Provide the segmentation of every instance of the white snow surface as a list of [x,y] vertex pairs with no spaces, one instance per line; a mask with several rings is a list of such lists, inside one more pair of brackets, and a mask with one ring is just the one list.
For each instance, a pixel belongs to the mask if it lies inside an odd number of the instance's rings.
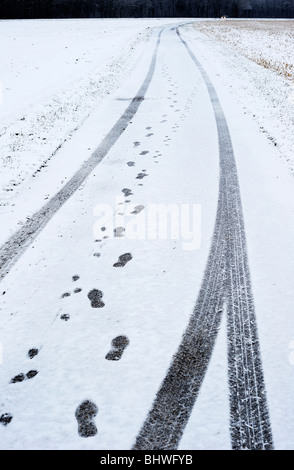
[[58,148],[64,144],[92,111],[96,109],[101,99],[118,88],[122,80],[127,78],[132,71],[151,33],[151,26],[167,22],[160,20],[122,20],[58,20],[0,21],[1,47],[0,77],[2,93],[0,124],[1,148],[0,152],[1,166],[0,192],[2,205],[13,198],[21,185],[34,173],[47,164]]
[[[6,426],[0,424],[1,449],[130,449],[145,419],[183,334],[196,301],[209,251],[216,213],[219,174],[217,133],[213,113],[202,78],[171,26],[184,23],[185,19],[107,19],[101,20],[0,21],[1,50],[0,75],[3,95],[0,107],[0,190],[1,244],[29,217],[57,192],[97,147],[138,91],[148,71],[159,31],[164,25],[154,76],[146,95],[131,123],[104,159],[51,220],[1,283],[0,325],[2,350],[0,416],[8,412],[13,418]],[[182,27],[181,33],[212,80],[227,118],[236,157],[245,222],[249,260],[266,388],[275,449],[293,449],[294,392],[294,346],[293,285],[294,273],[293,78],[255,58],[263,56],[268,64],[279,59],[293,67],[293,36],[289,32],[291,21],[243,21],[195,20],[193,25]],[[208,370],[180,444],[180,449],[230,449],[228,385],[227,380],[226,320],[224,316]],[[144,218],[149,206],[154,204],[201,205],[201,244],[191,251],[185,250],[182,238],[161,240],[114,238],[115,217],[95,217],[95,207],[104,204],[118,212],[125,211],[126,219],[136,224],[132,211],[138,204],[145,207],[136,217]],[[92,400],[99,409],[94,420],[98,430],[96,436],[85,438],[79,436],[75,410],[84,399]],[[105,360],[113,338],[125,334],[130,342],[119,361]],[[87,294],[93,289],[102,290],[105,306],[100,309],[92,308]],[[132,253],[132,259],[123,269],[112,266],[122,253]],[[11,384],[12,377],[31,370],[39,371],[35,377]],[[27,352],[34,347],[39,353],[30,360]],[[122,188],[131,188],[132,195],[123,197]],[[135,178],[140,172],[148,174],[142,179]]]

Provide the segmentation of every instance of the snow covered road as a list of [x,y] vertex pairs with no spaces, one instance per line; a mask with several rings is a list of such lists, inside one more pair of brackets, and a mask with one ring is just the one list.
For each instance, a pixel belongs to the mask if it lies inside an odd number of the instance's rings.
[[178,29],[180,39],[200,72],[207,87],[217,123],[220,163],[219,200],[213,239],[207,265],[198,299],[192,316],[178,351],[163,382],[147,421],[136,442],[136,449],[173,449],[177,447],[200,389],[213,349],[225,304],[226,305],[228,324],[228,353],[231,413],[232,449],[272,449],[272,440],[258,339],[247,254],[245,233],[235,159],[228,126],[216,92],[208,76],[185,41],[181,37]]
[[[203,42],[195,38],[193,24],[176,28],[186,20],[174,20],[167,25],[161,20],[144,45],[130,76],[93,111],[40,175],[16,196],[14,213],[3,212],[4,226],[1,251],[1,337],[3,356],[1,368],[1,449],[249,449],[292,448],[291,426],[294,413],[291,396],[294,384],[289,346],[294,335],[292,315],[293,296],[289,282],[294,274],[292,239],[294,233],[293,178],[279,162],[274,148],[217,79],[219,70],[214,70],[213,49],[207,48],[207,58],[203,57]],[[29,216],[16,231],[18,217],[21,213]],[[286,229],[282,231],[272,223],[278,218]],[[283,313],[277,313],[282,299],[284,303]],[[57,183],[56,174],[63,178],[64,184]],[[272,243],[278,247],[272,254]]]

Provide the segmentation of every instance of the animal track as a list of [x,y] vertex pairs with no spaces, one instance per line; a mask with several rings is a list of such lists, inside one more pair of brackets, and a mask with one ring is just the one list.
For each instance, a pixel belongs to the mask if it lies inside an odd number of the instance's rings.
[[22,381],[30,379],[34,377],[38,374],[38,371],[36,370],[31,370],[26,374],[21,373],[17,375],[13,378],[11,379],[10,383],[15,383],[22,382]]
[[149,175],[143,172],[142,172],[138,174],[136,178],[137,179],[142,179],[147,176]]
[[60,316],[60,320],[61,319],[65,321],[68,321],[70,319],[70,315],[68,314],[63,314]]
[[82,291],[82,288],[75,288],[74,291],[74,293],[78,293]]
[[[71,292],[64,292],[61,296],[61,298],[65,298],[71,296]],[[72,281],[75,282],[79,279],[80,279],[80,276],[78,275],[73,275],[72,277]],[[82,291],[82,288],[78,287],[79,288],[75,288],[73,292],[76,293],[78,293]]]
[[140,155],[145,155],[149,153],[149,151],[145,150],[141,152],[140,151]]
[[92,309],[93,308],[101,308],[105,306],[104,302],[101,300],[103,296],[103,292],[97,289],[93,289],[88,293],[88,297],[91,302]]
[[15,377],[11,379],[10,383],[14,383],[21,382],[24,380],[25,380],[25,375],[22,373],[15,376]]
[[98,433],[97,428],[93,420],[98,412],[98,407],[94,403],[89,400],[85,400],[78,406],[75,412],[75,416],[77,420],[78,424],[78,433],[80,436],[85,438],[94,436]]
[[112,348],[107,354],[105,357],[108,360],[116,361],[120,360],[124,351],[129,344],[129,340],[126,336],[122,335],[123,336],[118,336],[111,341]]
[[135,162],[131,161],[130,161],[126,163],[128,164],[127,165],[131,167],[135,165]]
[[125,197],[129,197],[128,196],[133,194],[131,190],[127,188],[125,188],[121,191],[124,193]]
[[33,378],[34,377],[38,374],[38,371],[36,370],[32,370],[30,371],[26,374],[26,378],[29,379]]
[[37,355],[39,351],[37,348],[31,348],[28,352],[27,354],[30,359],[31,359]]
[[132,257],[131,253],[126,253],[119,256],[118,262],[117,262],[112,266],[117,267],[124,267],[128,261],[129,262],[132,258]]
[[68,297],[72,294],[70,292],[66,292],[62,294],[61,297],[62,298]]
[[0,423],[4,425],[5,426],[7,426],[11,421],[13,417],[10,413],[5,413],[0,416]]

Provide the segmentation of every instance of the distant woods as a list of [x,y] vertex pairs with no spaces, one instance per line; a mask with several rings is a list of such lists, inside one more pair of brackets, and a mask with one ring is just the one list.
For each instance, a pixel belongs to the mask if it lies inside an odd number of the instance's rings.
[[92,18],[155,17],[219,17],[225,15],[236,18],[240,17],[271,18],[294,18],[294,0],[289,0],[0,0],[0,19],[25,18]]

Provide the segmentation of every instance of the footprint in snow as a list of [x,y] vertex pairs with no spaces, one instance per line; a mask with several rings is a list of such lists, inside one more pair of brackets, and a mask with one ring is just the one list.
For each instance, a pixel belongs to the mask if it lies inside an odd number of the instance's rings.
[[107,353],[105,357],[107,360],[116,361],[120,360],[122,356],[124,351],[129,344],[129,340],[126,336],[122,335],[113,339],[111,345],[112,345],[112,349]]
[[[71,292],[64,292],[61,296],[61,298],[65,298],[71,296]],[[75,275],[73,276],[72,277],[72,281],[75,282],[81,277],[79,275]],[[76,293],[78,293],[82,291],[82,288],[78,287],[76,288],[75,288],[73,292]]]
[[103,292],[97,289],[93,289],[88,293],[88,297],[91,303],[92,308],[101,308],[105,306],[104,302],[101,300],[103,296]]
[[63,321],[68,321],[70,319],[70,315],[68,314],[62,314],[61,316],[60,314],[60,319],[65,320]]
[[118,262],[114,263],[113,266],[114,267],[124,267],[132,258],[132,257],[131,253],[126,253],[119,256]]
[[129,188],[125,188],[121,191],[124,193],[125,197],[127,197],[133,194],[131,190]]
[[5,426],[7,426],[11,421],[13,417],[10,413],[5,413],[0,416],[0,423]]
[[94,422],[94,419],[98,412],[98,408],[94,403],[89,400],[84,400],[77,408],[75,412],[75,416],[77,420],[78,424],[78,433],[80,436],[85,438],[94,436],[98,433],[97,428]]
[[66,292],[62,294],[61,297],[61,298],[65,298],[70,296],[72,294],[70,292]]
[[21,373],[17,375],[11,379],[10,383],[16,383],[21,382],[25,380],[31,379],[37,375],[38,373],[38,371],[36,370],[31,370],[25,374]]
[[142,172],[138,174],[136,178],[137,179],[142,179],[147,176],[149,175],[144,172]]
[[31,348],[28,352],[27,354],[29,358],[29,359],[33,359],[39,352],[40,351],[36,348]]

